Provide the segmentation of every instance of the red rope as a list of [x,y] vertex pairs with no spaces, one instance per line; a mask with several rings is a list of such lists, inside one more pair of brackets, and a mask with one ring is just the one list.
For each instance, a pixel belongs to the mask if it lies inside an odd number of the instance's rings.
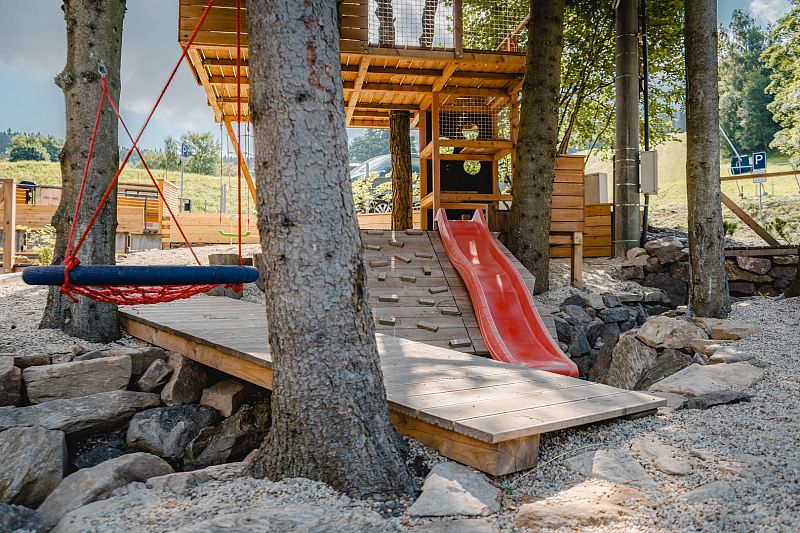
[[[152,287],[116,286],[83,286],[65,285],[61,291],[74,301],[78,301],[75,295],[82,295],[95,301],[118,305],[136,305],[162,303],[190,297],[207,292],[218,285],[160,286]],[[243,290],[243,284],[226,285],[226,288],[231,288],[238,293]]]
[[236,44],[237,48],[236,63],[237,112],[237,137],[236,141],[237,145],[237,177],[238,183],[237,187],[238,207],[238,265],[242,267],[242,196],[241,192],[242,186],[242,168],[241,145],[241,19],[241,0],[236,0]]

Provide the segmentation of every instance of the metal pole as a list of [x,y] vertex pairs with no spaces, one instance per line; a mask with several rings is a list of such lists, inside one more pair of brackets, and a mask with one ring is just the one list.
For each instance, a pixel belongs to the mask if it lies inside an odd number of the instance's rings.
[[[644,130],[644,151],[650,151],[650,130],[649,107],[649,73],[648,44],[647,31],[648,27],[647,8],[647,0],[641,0],[641,28],[642,50],[642,88],[643,108]],[[645,193],[642,221],[642,228],[639,246],[644,247],[647,237],[649,218],[649,207],[650,195]]]
[[639,244],[640,235],[639,168],[639,78],[638,37],[638,0],[620,0],[616,10],[616,119],[615,160],[614,251],[616,256],[624,257],[627,251]]
[[179,205],[179,212],[183,210],[183,202],[184,180],[184,149],[182,145],[181,150],[181,171],[180,182]]

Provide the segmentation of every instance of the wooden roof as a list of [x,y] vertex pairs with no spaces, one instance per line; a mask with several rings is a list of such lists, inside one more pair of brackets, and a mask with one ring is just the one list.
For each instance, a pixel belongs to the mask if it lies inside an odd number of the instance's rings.
[[[392,110],[407,110],[413,112],[430,108],[430,94],[435,91],[485,96],[504,99],[520,90],[525,67],[524,54],[509,52],[464,50],[463,53],[445,49],[433,50],[408,47],[394,48],[370,45],[367,31],[365,12],[368,0],[344,0],[342,5],[341,62],[347,125],[351,127],[388,127],[388,113]],[[188,53],[187,60],[197,81],[203,88],[217,121],[236,121],[236,0],[217,0]],[[179,41],[183,47],[189,38],[207,4],[207,0],[180,0]],[[243,47],[241,75],[242,93],[241,121],[249,121],[249,75],[246,26],[246,7],[244,7],[242,43]]]

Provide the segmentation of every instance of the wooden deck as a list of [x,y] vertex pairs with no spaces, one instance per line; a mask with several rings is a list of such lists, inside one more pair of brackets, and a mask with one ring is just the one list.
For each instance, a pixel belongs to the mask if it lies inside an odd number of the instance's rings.
[[[537,463],[539,436],[544,433],[614,418],[651,412],[666,402],[652,396],[498,362],[485,358],[378,333],[376,335],[393,423],[399,431],[453,459],[494,475],[500,475],[532,467]],[[164,304],[121,308],[123,327],[133,336],[170,350],[175,350],[196,361],[266,388],[272,388],[272,374],[264,306],[221,297],[199,296],[192,299]]]

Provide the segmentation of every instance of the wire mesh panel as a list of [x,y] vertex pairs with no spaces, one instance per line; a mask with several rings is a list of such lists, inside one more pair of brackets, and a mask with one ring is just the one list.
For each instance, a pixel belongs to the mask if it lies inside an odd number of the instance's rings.
[[369,43],[374,45],[398,48],[450,49],[454,48],[453,17],[453,0],[369,0]]
[[493,139],[506,140],[510,139],[510,129],[508,125],[509,107],[508,97],[467,96],[447,94],[442,94],[439,106],[439,124],[440,138],[458,140],[486,140]]
[[524,29],[524,20],[528,14],[529,0],[463,0],[463,49],[492,51],[523,52],[527,33]]

